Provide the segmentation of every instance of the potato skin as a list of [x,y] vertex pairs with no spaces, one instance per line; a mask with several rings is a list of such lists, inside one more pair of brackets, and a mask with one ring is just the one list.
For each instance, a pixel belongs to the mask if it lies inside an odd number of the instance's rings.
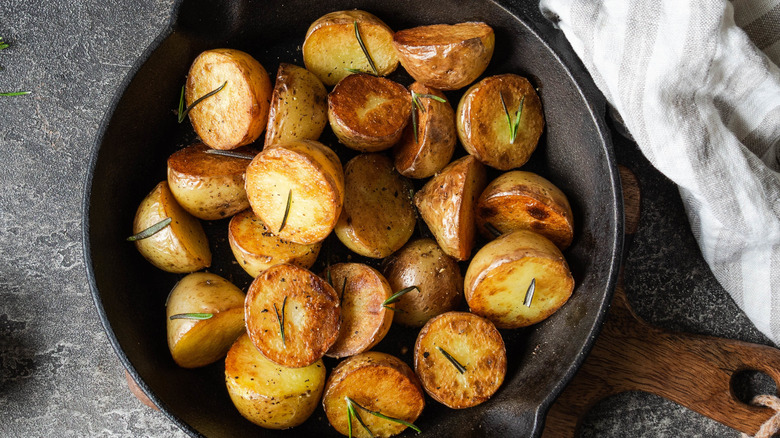
[[401,296],[394,306],[398,311],[394,312],[394,322],[413,327],[421,327],[434,316],[457,308],[463,297],[463,279],[457,262],[443,252],[433,239],[419,239],[409,243],[384,261],[383,271],[393,291],[396,292],[414,285],[418,288]]
[[164,181],[159,183],[141,203],[138,208],[133,223],[133,234],[137,233],[169,217],[173,220],[171,224],[148,238],[135,241],[136,249],[151,263],[158,268],[168,272],[177,273],[190,273],[211,266],[211,255],[206,235],[199,221],[184,210],[176,201],[168,186],[168,182]]
[[189,111],[189,117],[195,131],[205,144],[216,149],[233,149],[254,142],[261,134],[266,127],[272,90],[269,76],[263,66],[247,53],[232,49],[215,49],[202,52],[192,64],[188,74],[185,90],[185,98],[187,107],[201,97],[218,88],[227,81],[225,88],[201,102]]
[[[533,87],[527,79],[514,74],[504,74],[486,78],[469,88],[460,100],[457,110],[456,121],[459,138],[465,149],[483,163],[500,170],[507,170],[522,166],[528,161],[536,147],[544,126],[544,119],[541,102]],[[523,108],[514,144],[510,142],[510,128],[501,100],[501,95],[513,121],[522,99]]]
[[393,44],[397,51],[401,63],[410,75],[417,81],[434,88],[445,90],[453,90],[462,88],[474,81],[484,72],[491,59],[495,43],[495,36],[492,28],[483,22],[467,22],[453,25],[440,24],[416,27],[395,32],[393,39]]
[[[414,178],[427,178],[444,168],[450,161],[454,152],[457,135],[455,123],[454,111],[449,102],[441,102],[428,98],[418,98],[423,110],[411,109],[416,112],[418,123],[418,136],[415,142],[413,123],[407,124],[401,139],[393,149],[395,168],[404,176]],[[415,81],[410,87],[410,91],[419,94],[429,94],[447,99],[442,92]]]
[[323,84],[314,74],[303,68],[292,64],[281,63],[277,72],[275,85],[272,94],[264,145],[268,146],[282,141],[300,139],[317,140],[327,124],[327,92]]
[[502,234],[521,229],[532,230],[548,238],[563,251],[571,244],[574,232],[573,215],[568,199],[562,191],[548,180],[532,172],[520,171],[510,171],[499,176],[486,187],[477,202],[476,212],[478,229],[484,237],[491,239],[495,237],[486,226],[487,222]]
[[321,359],[306,367],[296,368],[289,368],[278,365],[264,357],[255,347],[247,335],[243,334],[236,341],[228,352],[225,362],[225,382],[230,397],[240,414],[253,423],[268,429],[285,429],[300,425],[314,412],[323,390],[326,378],[326,369]]

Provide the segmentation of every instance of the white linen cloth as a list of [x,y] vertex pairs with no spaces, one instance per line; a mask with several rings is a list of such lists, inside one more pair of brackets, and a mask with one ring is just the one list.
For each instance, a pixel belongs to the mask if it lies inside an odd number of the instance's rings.
[[545,16],[561,29],[607,99],[619,113],[635,141],[652,164],[677,184],[695,237],[714,275],[761,332],[780,346],[780,172],[780,69],[780,0],[541,0],[540,7]]

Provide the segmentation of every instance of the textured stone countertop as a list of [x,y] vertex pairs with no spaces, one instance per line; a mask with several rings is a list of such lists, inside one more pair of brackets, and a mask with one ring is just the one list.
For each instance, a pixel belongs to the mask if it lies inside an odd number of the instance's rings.
[[[173,0],[106,1],[102,0],[0,0],[0,35],[13,45],[0,53],[0,91],[32,90],[32,95],[0,98],[0,307],[0,437],[43,436],[184,436],[164,415],[143,405],[128,391],[122,367],[101,326],[87,282],[81,240],[83,183],[100,121],[134,61],[155,38],[170,19]],[[642,190],[641,221],[625,267],[626,290],[637,313],[650,322],[664,328],[768,344],[720,287],[703,260],[692,235],[676,187],[651,167],[631,142],[616,135],[614,139],[618,159],[637,174]],[[738,437],[738,433],[664,399],[643,393],[626,393],[602,401],[588,414],[580,437]],[[756,377],[751,385],[760,389],[767,386],[766,381]]]

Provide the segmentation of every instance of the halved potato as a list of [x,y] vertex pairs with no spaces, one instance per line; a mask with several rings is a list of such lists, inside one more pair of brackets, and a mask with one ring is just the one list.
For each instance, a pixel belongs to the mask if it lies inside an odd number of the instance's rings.
[[141,203],[138,208],[133,223],[133,233],[136,234],[170,217],[171,223],[160,231],[147,238],[134,242],[139,252],[151,263],[164,271],[176,273],[190,273],[211,266],[211,254],[206,236],[200,221],[188,213],[178,204],[169,187],[167,181],[159,183]]
[[[342,435],[349,435],[347,402],[346,397],[366,409],[378,412],[386,416],[412,423],[420,416],[425,404],[424,395],[417,377],[408,365],[396,357],[381,352],[366,352],[346,359],[335,367],[327,381],[322,403],[329,422]],[[389,437],[400,433],[407,428],[402,424],[379,418],[356,406],[356,412],[376,437]],[[360,426],[357,419],[352,417],[352,437],[370,437],[365,429]]]
[[421,216],[432,232],[437,242],[444,252],[458,260],[465,260],[469,258],[475,242],[476,230],[474,208],[476,201],[486,184],[486,168],[472,156],[468,155],[452,162],[433,178],[416,194],[414,199]]
[[413,190],[411,183],[395,171],[389,158],[380,154],[364,154],[356,156],[345,165],[345,182],[346,192],[344,206],[335,228],[335,233],[343,244],[353,251],[361,255],[374,258],[385,258],[403,246],[413,234],[416,223],[416,217],[411,197]]
[[[570,297],[574,288],[574,281],[565,259],[558,248],[548,239],[532,231],[520,230],[501,236],[485,245],[473,258],[467,270],[464,283],[464,292],[471,312],[490,319],[498,328],[517,328],[531,325],[541,321],[548,317],[561,307]],[[532,280],[535,284],[530,307],[524,305]]]
[[321,17],[311,24],[306,34],[302,49],[305,67],[313,73],[327,86],[332,86],[356,70],[364,72],[372,72],[370,65],[358,41],[355,30],[355,23],[357,23],[361,38],[377,69],[380,76],[385,76],[391,73],[397,68],[398,58],[392,43],[393,31],[377,17],[367,12],[359,10],[331,12]]
[[[421,108],[412,108],[416,112],[417,126],[417,138],[415,139],[413,123],[407,124],[401,139],[393,149],[395,166],[399,173],[407,177],[416,178],[427,178],[439,171],[449,163],[454,151],[457,136],[455,124],[454,111],[449,102],[440,102],[430,98],[418,97]],[[419,94],[425,94],[437,96],[446,99],[441,91],[428,87],[416,81],[410,87],[410,91]]]
[[330,277],[334,288],[340,297],[341,309],[341,321],[338,339],[328,351],[325,356],[340,358],[354,355],[370,349],[381,341],[387,333],[393,320],[393,314],[391,310],[383,307],[383,303],[391,296],[391,289],[386,279],[375,269],[361,263],[342,263],[329,266],[330,273],[329,277],[327,270],[321,277],[326,278]]
[[443,252],[436,242],[430,239],[420,239],[409,243],[384,261],[383,273],[393,291],[399,291],[416,285],[416,289],[406,293],[394,305],[394,321],[403,325],[414,327],[421,327],[431,318],[442,313],[455,309],[463,298],[463,279],[457,262]]
[[[474,85],[463,95],[457,109],[457,127],[460,140],[466,150],[486,165],[502,170],[507,170],[521,166],[527,162],[535,149],[544,127],[544,119],[540,100],[533,87],[527,79],[514,74],[504,74],[486,78]],[[515,123],[519,111],[520,117],[517,125],[516,134],[513,142],[511,125]],[[511,124],[507,119],[507,112],[511,120]]]
[[318,142],[310,140],[288,140],[265,149],[249,164],[246,173],[246,191],[252,209],[261,221],[275,234],[284,240],[305,245],[317,243],[325,239],[335,226],[340,214],[344,201],[344,176],[342,167],[337,155],[329,148]]
[[232,149],[252,143],[259,137],[266,126],[272,89],[269,76],[260,63],[247,53],[232,49],[216,49],[203,52],[195,60],[190,68],[187,79],[185,94],[186,105],[189,106],[198,99],[217,89],[227,82],[222,90],[203,100],[189,111],[189,117],[195,131],[205,144],[216,149]]
[[409,74],[417,81],[434,88],[446,90],[453,90],[462,88],[474,81],[484,72],[491,59],[495,43],[495,36],[492,28],[483,22],[467,22],[453,25],[440,24],[417,27],[396,32],[393,38],[393,44],[397,51],[400,62]]
[[477,202],[476,213],[478,229],[483,236],[489,239],[496,237],[490,227],[501,233],[506,233],[521,229],[532,230],[548,238],[562,250],[566,249],[571,243],[573,238],[573,214],[567,198],[563,192],[548,180],[532,172],[520,171],[512,171],[500,175],[485,188]]
[[290,264],[282,264],[271,267],[256,277],[250,286],[245,303],[245,316],[247,331],[251,340],[264,355],[277,364],[289,367],[304,367],[312,364],[321,358],[335,342],[339,335],[340,317],[339,297],[331,286],[324,280],[307,270]]
[[264,357],[255,347],[248,336],[245,334],[238,338],[228,352],[225,362],[225,382],[231,399],[241,415],[250,421],[262,427],[270,429],[284,429],[300,425],[313,413],[322,394],[326,378],[326,369],[321,359],[308,366],[297,368],[290,368],[278,365]]
[[328,118],[332,129],[341,143],[353,149],[364,152],[375,152],[390,148],[400,139],[404,129],[409,121],[412,108],[411,95],[403,85],[387,79],[367,74],[353,74],[340,81],[328,96]]
[[233,253],[240,266],[253,277],[256,277],[262,272],[272,266],[284,263],[289,263],[308,269],[314,264],[321,248],[321,242],[308,245],[302,245],[286,241],[276,236],[258,219],[250,208],[232,217],[228,229],[228,240]]
[[268,146],[282,141],[300,139],[317,140],[327,124],[327,92],[323,84],[314,74],[303,68],[292,64],[280,63],[271,100],[267,127],[264,144]]
[[[209,273],[192,273],[181,279],[170,293],[166,307],[166,318],[168,346],[174,360],[180,367],[191,368],[205,366],[222,358],[239,335],[245,331],[243,316],[243,310],[245,295],[242,291],[227,280],[215,274]],[[207,319],[193,319],[193,314],[213,315]]]
[[[500,333],[490,321],[468,312],[449,312],[431,319],[422,329],[417,338],[414,351],[414,367],[423,387],[432,398],[453,409],[461,409],[475,406],[489,399],[499,388],[504,381],[507,365],[506,348]],[[464,368],[462,373],[446,354]]]

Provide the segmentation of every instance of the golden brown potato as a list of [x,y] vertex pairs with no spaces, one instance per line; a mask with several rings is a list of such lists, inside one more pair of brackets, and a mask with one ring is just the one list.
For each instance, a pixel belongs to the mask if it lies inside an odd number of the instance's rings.
[[472,156],[468,155],[451,163],[435,176],[416,194],[414,199],[421,216],[432,232],[437,242],[444,252],[458,260],[465,260],[469,258],[475,242],[476,230],[474,208],[476,201],[486,184],[486,171],[484,166]]
[[[505,345],[499,332],[494,325],[488,320],[468,312],[449,312],[431,319],[421,330],[416,340],[414,354],[414,367],[423,387],[432,398],[453,409],[461,409],[475,406],[487,400],[496,392],[503,382],[506,372],[507,362]],[[464,369],[460,370],[447,356],[448,355]]]
[[180,367],[191,368],[205,366],[222,358],[239,335],[245,331],[243,316],[243,310],[245,295],[241,290],[225,279],[215,274],[207,273],[192,273],[181,279],[170,293],[166,306],[166,317],[168,346],[174,360]]
[[455,309],[460,303],[463,296],[463,279],[457,262],[443,252],[436,242],[430,239],[419,239],[409,243],[385,261],[383,272],[393,291],[399,291],[416,285],[416,289],[406,293],[394,304],[394,321],[406,326],[421,327],[431,318],[439,314]]
[[233,253],[240,266],[253,277],[257,277],[262,272],[272,266],[284,263],[289,263],[308,269],[314,264],[323,243],[319,242],[309,245],[303,245],[290,242],[281,239],[268,230],[266,226],[258,219],[250,208],[232,217],[228,229],[228,240]]
[[[566,261],[558,248],[548,239],[532,231],[519,230],[501,236],[485,245],[473,258],[467,270],[464,283],[464,291],[466,299],[472,312],[490,319],[498,328],[517,328],[531,325],[541,321],[550,316],[568,300],[574,289],[574,281]],[[529,306],[524,305],[532,282],[534,292]]]
[[249,164],[246,173],[246,191],[252,209],[259,219],[275,234],[283,240],[306,245],[317,243],[325,239],[335,226],[340,214],[344,201],[344,176],[341,164],[336,154],[329,148],[318,142],[310,140],[289,140],[265,149]]
[[190,273],[211,266],[211,254],[206,236],[200,221],[185,211],[176,201],[168,186],[168,182],[164,181],[159,183],[138,207],[133,224],[133,234],[138,233],[170,217],[172,223],[150,237],[134,242],[139,252],[152,264],[162,270],[175,273]]
[[404,129],[410,119],[412,107],[410,92],[402,85],[387,79],[367,74],[354,74],[345,78],[336,85],[328,97],[328,117],[332,130],[345,146],[363,152],[375,152],[390,148],[400,139]]
[[355,30],[355,23],[357,23],[362,41],[374,62],[380,76],[385,76],[391,73],[397,68],[398,58],[392,43],[393,31],[377,17],[367,12],[359,10],[330,12],[316,20],[308,29],[302,49],[305,67],[313,73],[327,86],[333,86],[355,70],[368,73],[373,71],[358,41]]
[[335,342],[339,335],[340,317],[339,297],[331,286],[324,280],[305,269],[289,264],[282,264],[271,267],[256,277],[249,288],[245,303],[245,317],[247,330],[251,340],[264,355],[277,364],[289,367],[304,367],[312,364],[321,358]]
[[490,227],[503,234],[522,229],[532,230],[548,238],[562,250],[566,249],[571,243],[573,238],[573,214],[567,198],[563,192],[548,180],[534,173],[523,171],[512,171],[503,174],[487,185],[477,202],[476,213],[478,229],[483,236],[489,239],[496,237]]
[[417,81],[434,88],[445,90],[453,90],[462,88],[474,81],[486,70],[492,56],[495,42],[495,36],[492,28],[483,22],[467,22],[453,25],[442,24],[423,26],[397,31],[393,37],[393,44],[397,51],[400,62],[409,74]]
[[355,263],[342,263],[329,266],[330,276],[327,271],[321,277],[331,279],[332,285],[340,297],[341,309],[341,322],[338,339],[328,351],[325,356],[340,358],[354,355],[370,349],[381,341],[387,333],[393,320],[393,314],[391,310],[383,307],[383,302],[391,296],[391,289],[385,278],[375,269],[363,264]]
[[298,139],[311,140],[317,140],[322,133],[327,123],[327,92],[321,81],[312,73],[301,67],[285,63],[281,63],[277,72],[276,81],[271,99],[265,142],[266,147],[281,141]]
[[228,392],[234,404],[242,416],[259,426],[270,429],[284,429],[300,425],[313,413],[322,394],[326,378],[326,369],[321,359],[308,366],[297,368],[288,368],[274,363],[263,356],[255,347],[248,336],[245,334],[238,338],[229,351],[225,363],[225,380]]
[[266,126],[272,89],[269,76],[260,63],[247,53],[232,49],[215,49],[203,52],[195,59],[189,71],[186,84],[185,99],[188,107],[198,99],[217,89],[227,82],[222,90],[203,100],[189,111],[189,117],[195,131],[205,144],[216,149],[232,149],[252,143],[259,137]]
[[[457,136],[455,124],[454,111],[449,102],[440,102],[434,99],[425,97],[417,97],[421,108],[412,108],[416,112],[417,126],[417,135],[415,139],[413,123],[407,124],[400,142],[394,147],[395,168],[404,176],[414,178],[427,178],[439,171],[449,163],[454,151]],[[416,81],[410,87],[410,91],[417,94],[433,95],[446,99],[441,91],[428,87]]]
[[395,171],[389,158],[380,154],[364,154],[356,156],[345,165],[345,182],[346,192],[344,206],[335,229],[335,233],[343,244],[353,251],[361,255],[374,258],[385,258],[404,245],[413,234],[416,222],[416,217],[411,197],[413,189],[411,183]]
[[[502,170],[507,170],[521,166],[527,162],[535,149],[544,127],[544,119],[540,100],[533,87],[527,79],[514,74],[504,74],[486,78],[471,87],[462,97],[457,108],[457,129],[460,140],[466,150],[484,164]],[[510,121],[506,120],[508,112]],[[512,137],[514,130],[517,136]],[[518,112],[520,116],[517,121]]]
[[[347,436],[349,432],[348,421],[347,398],[366,409],[380,413],[386,416],[412,423],[418,418],[424,407],[424,396],[418,379],[408,365],[393,356],[378,352],[366,352],[346,359],[336,366],[327,381],[322,403],[329,422],[340,433]],[[359,407],[354,407],[357,413],[376,437],[389,437],[400,433],[406,429],[405,425],[378,417]],[[366,430],[360,426],[356,418],[352,417],[352,436],[361,438],[370,436]]]

